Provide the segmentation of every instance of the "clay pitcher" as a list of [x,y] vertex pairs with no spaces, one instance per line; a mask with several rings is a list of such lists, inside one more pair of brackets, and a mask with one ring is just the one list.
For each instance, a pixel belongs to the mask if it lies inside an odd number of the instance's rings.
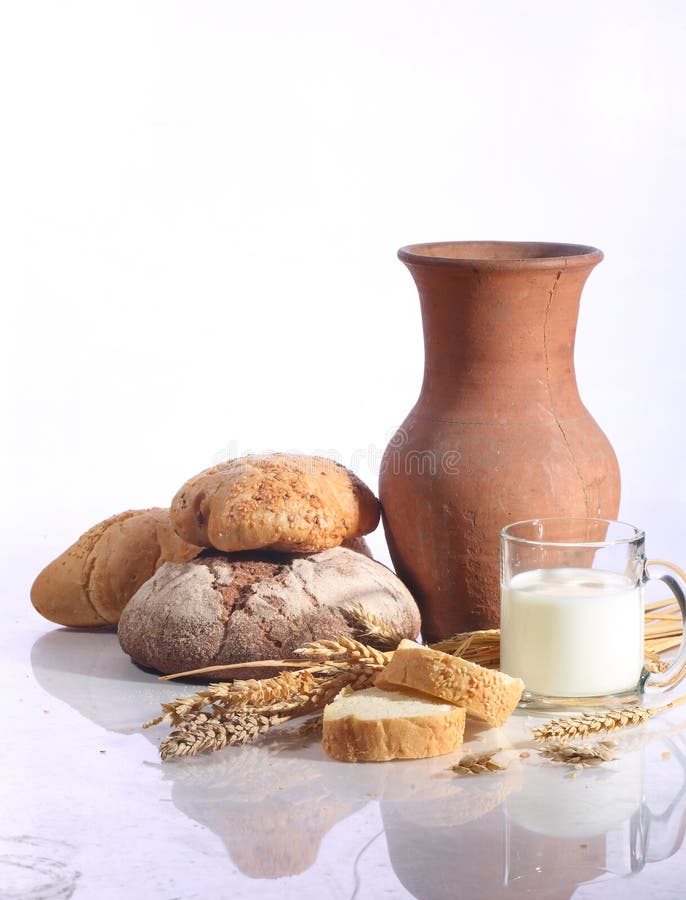
[[422,612],[424,640],[435,641],[461,631],[499,626],[499,530],[507,524],[534,517],[561,515],[617,518],[620,484],[617,460],[609,442],[580,399],[576,381],[573,354],[580,295],[588,274],[603,257],[601,250],[572,244],[491,242],[445,242],[402,247],[398,255],[411,272],[419,291],[425,346],[424,378],[419,399],[387,447],[381,464],[380,491],[386,537],[396,571],[413,592]]

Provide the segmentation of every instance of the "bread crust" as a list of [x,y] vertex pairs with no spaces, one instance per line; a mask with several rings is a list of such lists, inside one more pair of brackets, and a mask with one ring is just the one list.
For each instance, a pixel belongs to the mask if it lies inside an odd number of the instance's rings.
[[[420,625],[419,610],[405,585],[385,566],[351,549],[337,547],[315,554],[295,556],[262,551],[231,556],[207,552],[184,564],[165,564],[132,597],[120,619],[118,636],[121,646],[137,663],[164,673],[176,673],[212,665],[231,664],[286,657],[308,641],[360,635],[352,609],[360,603],[370,615],[389,622],[403,636],[417,635]],[[263,670],[251,670],[251,677],[258,677]]]
[[484,721],[491,726],[498,727],[508,719],[519,701],[524,685],[523,681],[500,672],[419,644],[410,640],[402,640],[387,666],[378,674],[375,684],[380,688],[407,687],[464,707],[468,713]]
[[[332,708],[338,704],[344,703],[347,698],[342,698],[324,709],[322,744],[327,755],[334,759],[347,762],[377,762],[398,759],[414,759],[432,757],[456,751],[462,745],[466,714],[463,708],[448,704],[427,702],[427,706],[435,705],[435,712],[428,715],[394,716],[394,700],[401,692],[389,691],[388,714],[372,718],[362,718],[354,714],[332,717]],[[355,693],[363,695],[376,690],[372,688]]]
[[35,580],[31,590],[31,601],[38,612],[50,621],[72,627],[96,627],[117,623],[125,605],[142,584],[150,578],[161,564],[168,561],[181,562],[190,560],[201,551],[202,547],[190,545],[177,535],[171,525],[167,509],[153,508],[144,510],[129,510],[113,516],[93,526],[57,558],[42,570]]
[[369,533],[377,527],[380,515],[379,502],[369,488],[353,473],[333,460],[320,457],[283,454],[269,454],[231,460],[199,473],[184,484],[174,497],[171,506],[171,521],[178,534],[188,542],[229,552],[263,549],[290,552],[316,552],[340,545],[343,541]]

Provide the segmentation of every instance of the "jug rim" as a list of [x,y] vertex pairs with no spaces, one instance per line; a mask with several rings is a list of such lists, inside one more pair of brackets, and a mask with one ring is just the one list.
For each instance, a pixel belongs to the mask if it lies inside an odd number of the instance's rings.
[[407,265],[493,268],[565,268],[594,266],[602,260],[604,255],[602,251],[590,245],[541,241],[505,241],[476,240],[472,241],[445,241],[414,244],[403,246],[398,251],[398,257]]

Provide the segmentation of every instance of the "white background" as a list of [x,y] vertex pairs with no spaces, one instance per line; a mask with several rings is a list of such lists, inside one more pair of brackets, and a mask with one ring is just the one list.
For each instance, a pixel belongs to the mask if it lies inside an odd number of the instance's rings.
[[[0,296],[2,304],[3,496],[2,544],[7,582],[18,581],[21,597],[38,570],[94,522],[127,508],[167,504],[184,479],[226,455],[273,449],[334,453],[376,487],[376,467],[385,443],[417,398],[422,366],[421,328],[415,286],[394,253],[404,243],[456,239],[556,240],[594,244],[607,254],[584,290],[576,356],[581,395],[615,447],[623,474],[622,516],[648,529],[648,551],[686,563],[683,399],[686,376],[683,342],[686,97],[686,8],[681,2],[411,2],[263,0],[252,2],[28,2],[0,5]],[[379,559],[387,559],[381,529],[371,540]]]

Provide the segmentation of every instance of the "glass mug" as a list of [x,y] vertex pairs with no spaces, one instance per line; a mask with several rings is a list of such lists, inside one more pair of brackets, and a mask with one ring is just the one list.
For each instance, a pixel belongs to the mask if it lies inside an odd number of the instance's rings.
[[644,585],[649,581],[661,580],[672,591],[679,604],[682,621],[686,620],[686,582],[679,568],[663,561],[648,561],[645,556],[645,532],[629,524],[603,519],[558,517],[524,521],[505,526],[500,535],[501,587],[501,670],[524,680],[525,688],[520,706],[536,708],[635,702],[646,687],[670,688],[681,680],[686,669],[686,638],[683,634],[678,656],[665,672],[651,675],[644,667]]

